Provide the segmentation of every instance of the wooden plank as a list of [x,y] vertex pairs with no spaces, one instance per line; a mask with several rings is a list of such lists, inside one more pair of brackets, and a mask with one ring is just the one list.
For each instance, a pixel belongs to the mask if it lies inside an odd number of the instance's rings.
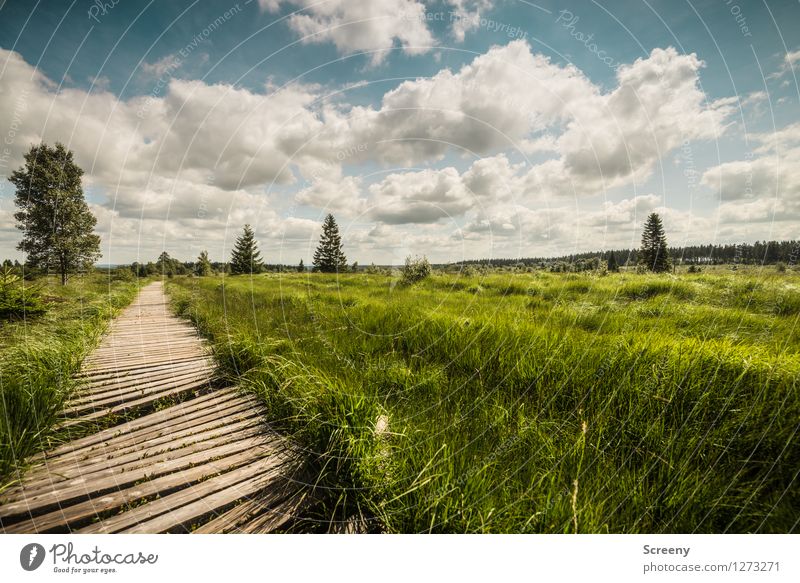
[[175,387],[199,380],[209,383],[213,381],[212,371],[204,370],[193,370],[165,379],[148,380],[144,377],[141,384],[128,386],[115,391],[105,392],[95,395],[88,395],[81,399],[74,401],[65,409],[64,414],[72,416],[87,411],[93,411],[99,408],[105,408],[141,397],[153,393],[162,392],[171,387]]
[[[304,509],[310,506],[310,496],[304,492],[294,492],[276,504],[276,500],[269,500],[269,505],[262,513],[243,523],[236,529],[232,531],[245,534],[266,533],[274,531],[299,517]],[[223,525],[219,524],[217,528]],[[266,501],[262,504],[266,505]]]
[[233,400],[243,398],[236,389],[232,388],[218,390],[160,411],[155,412],[70,442],[64,444],[47,453],[48,459],[74,451],[79,448],[107,441],[121,435],[133,436],[138,432],[157,425],[169,419],[184,418],[197,412],[215,408]]
[[145,407],[161,399],[175,397],[201,389],[205,388],[210,389],[209,380],[205,379],[198,382],[194,382],[167,389],[163,391],[150,393],[143,397],[138,399],[129,401],[112,407],[101,408],[90,413],[85,413],[78,417],[72,417],[62,423],[62,426],[67,427],[86,422],[100,419],[107,416],[122,414],[134,409]]
[[281,483],[277,483],[255,496],[216,516],[194,530],[195,534],[247,532],[269,532],[281,527],[296,517],[300,510],[310,505],[312,498],[304,481],[300,483],[290,479],[285,475]]
[[156,500],[148,504],[91,526],[79,530],[80,533],[111,533],[115,532],[136,533],[158,533],[169,532],[177,529],[188,531],[192,523],[214,511],[233,505],[236,501],[259,492],[280,476],[280,468],[275,468],[274,460],[256,462],[207,480],[195,487],[183,490]]
[[93,369],[84,369],[82,373],[79,373],[79,378],[97,378],[105,376],[111,376],[120,374],[122,372],[127,372],[157,368],[168,367],[177,364],[188,362],[206,361],[210,363],[214,362],[209,355],[195,355],[190,357],[184,357],[166,361],[146,363],[126,364],[120,364],[117,366],[106,366]]
[[116,468],[108,469],[104,477],[89,482],[79,479],[67,486],[54,490],[46,491],[31,497],[26,497],[19,501],[0,506],[0,525],[8,522],[16,522],[19,518],[35,513],[42,513],[80,501],[105,494],[133,484],[146,478],[158,477],[184,469],[213,458],[222,457],[260,446],[267,448],[273,443],[268,436],[261,435],[227,443],[220,446],[162,462],[139,467],[130,471],[120,471]]
[[[73,464],[82,462],[99,451],[121,453],[130,448],[141,447],[155,442],[165,436],[179,437],[185,433],[197,432],[207,425],[214,423],[225,423],[238,416],[262,415],[263,410],[251,400],[233,400],[224,403],[218,407],[207,407],[191,413],[186,416],[170,419],[165,423],[147,427],[138,431],[121,433],[101,442],[74,448],[62,454],[43,458],[44,463],[38,467],[38,472],[47,472],[64,464]],[[37,473],[35,469],[27,474],[28,479]]]
[[196,364],[189,362],[181,365],[172,365],[161,370],[139,374],[132,374],[128,373],[112,379],[89,382],[82,383],[78,394],[80,399],[98,395],[111,391],[122,389],[132,386],[137,386],[145,382],[150,382],[167,379],[189,371],[198,370],[199,368]]
[[182,471],[176,472],[98,497],[44,514],[32,517],[27,520],[5,526],[5,533],[44,533],[56,530],[71,530],[75,527],[94,517],[136,502],[147,497],[168,495],[178,488],[187,487],[209,476],[229,471],[258,459],[265,453],[257,449],[249,449],[237,454],[191,467]]
[[160,439],[137,444],[137,446],[121,450],[111,449],[103,453],[95,452],[94,456],[79,460],[69,460],[61,464],[48,464],[45,471],[33,476],[29,476],[26,482],[26,492],[43,487],[57,487],[57,482],[78,478],[92,479],[91,474],[104,469],[123,465],[138,460],[150,463],[146,458],[168,451],[174,451],[191,446],[200,446],[215,439],[231,438],[235,431],[263,427],[258,415],[240,418],[213,422],[206,429],[198,431],[193,430],[182,435],[174,435],[169,432]]

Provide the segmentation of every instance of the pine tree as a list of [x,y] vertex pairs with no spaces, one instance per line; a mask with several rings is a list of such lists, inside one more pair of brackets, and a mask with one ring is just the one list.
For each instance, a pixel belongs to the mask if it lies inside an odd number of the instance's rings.
[[43,143],[32,147],[25,155],[25,165],[13,172],[9,178],[16,188],[15,204],[21,209],[14,216],[18,222],[17,227],[25,233],[17,248],[27,254],[26,261],[30,266],[54,270],[60,274],[62,285],[67,283],[68,274],[80,268],[92,265],[100,255],[100,237],[92,232],[97,222],[85,201],[81,181],[83,170],[73,162],[73,153],[57,142],[53,149]]
[[302,257],[298,265],[297,270],[300,274],[301,273],[305,272],[305,266]]
[[612,249],[609,254],[607,262],[607,268],[609,272],[619,272],[619,266],[614,253]]
[[198,257],[195,267],[195,274],[202,277],[211,275],[212,271],[212,267],[206,250],[203,250]]
[[233,249],[230,264],[230,270],[231,274],[236,274],[257,273],[261,270],[262,264],[254,233],[249,224],[246,224],[243,229],[243,233],[238,237]]
[[340,272],[347,272],[347,261],[346,257],[342,251],[343,246],[336,221],[332,215],[328,214],[323,222],[322,233],[319,244],[314,254],[313,261],[316,270],[327,273]]
[[639,254],[639,263],[647,269],[654,272],[663,272],[668,271],[671,267],[671,261],[668,253],[667,242],[661,219],[657,213],[651,213],[648,217],[643,230],[641,248]]

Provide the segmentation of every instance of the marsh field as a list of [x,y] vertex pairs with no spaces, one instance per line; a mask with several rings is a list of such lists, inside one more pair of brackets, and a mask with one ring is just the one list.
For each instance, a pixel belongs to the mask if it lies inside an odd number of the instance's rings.
[[166,280],[176,311],[193,321],[210,340],[225,375],[267,403],[271,425],[294,436],[306,448],[315,467],[319,525],[360,515],[371,529],[387,532],[586,533],[790,532],[796,530],[800,505],[798,423],[800,416],[800,273],[768,267],[674,275],[546,273],[436,274],[410,287],[390,275],[277,273],[230,277],[177,277]]

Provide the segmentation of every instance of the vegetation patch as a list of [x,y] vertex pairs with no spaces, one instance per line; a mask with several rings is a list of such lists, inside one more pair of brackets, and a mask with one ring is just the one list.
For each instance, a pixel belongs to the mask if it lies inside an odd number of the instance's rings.
[[[372,517],[389,532],[786,532],[793,527],[799,500],[791,486],[800,458],[793,437],[799,412],[800,345],[795,316],[732,304],[726,292],[733,285],[775,299],[798,281],[796,272],[679,275],[519,273],[431,276],[411,287],[391,285],[390,274],[287,274],[272,278],[226,278],[224,289],[217,278],[173,279],[168,288],[178,307],[212,339],[217,357],[232,379],[260,396],[270,410],[270,422],[292,434],[318,457],[320,491],[327,493],[319,521],[326,523],[355,515]],[[286,311],[276,299],[283,296],[305,298],[305,310]],[[478,286],[488,290],[535,289],[536,293],[474,293]]]
[[7,320],[0,322],[0,436],[0,484],[7,484],[15,470],[23,466],[25,458],[35,452],[47,448],[55,437],[52,430],[65,403],[76,387],[73,377],[84,357],[96,344],[108,321],[134,298],[138,288],[134,282],[111,281],[108,274],[99,273],[72,278],[63,286],[53,277],[39,278],[35,284],[44,296],[51,298],[48,311],[33,318]]

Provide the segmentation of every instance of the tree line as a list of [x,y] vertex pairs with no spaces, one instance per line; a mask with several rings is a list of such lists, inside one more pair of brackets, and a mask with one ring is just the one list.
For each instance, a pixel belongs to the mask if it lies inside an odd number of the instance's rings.
[[[783,263],[793,265],[800,261],[800,240],[771,240],[752,243],[691,245],[685,246],[666,246],[666,254],[673,264],[701,266],[706,265],[774,265]],[[612,271],[612,264],[631,267],[639,265],[643,256],[642,249],[620,248],[602,251],[592,251],[559,256],[508,258],[486,258],[461,261],[454,265],[478,265],[503,267],[514,266],[543,268],[562,267],[566,270],[576,271],[593,270],[601,261],[607,261]]]
[[[16,186],[17,226],[24,234],[17,248],[26,254],[25,268],[46,273],[57,272],[65,285],[70,274],[91,267],[100,255],[100,238],[94,231],[97,221],[85,200],[81,180],[84,171],[74,162],[73,153],[57,142],[53,148],[43,143],[32,146],[25,156],[23,165],[8,178]],[[461,267],[469,265],[538,267],[558,271],[582,271],[603,268],[614,272],[622,265],[655,272],[669,271],[675,263],[694,265],[732,263],[760,265],[783,263],[796,264],[800,254],[800,241],[768,241],[749,244],[669,247],[659,214],[651,213],[645,222],[640,249],[620,249],[573,254],[559,257],[534,257],[510,259],[480,259],[450,264]],[[259,273],[265,271],[307,271],[302,259],[297,266],[269,264],[262,259],[253,229],[245,224],[227,262],[212,262],[204,249],[195,262],[181,262],[163,251],[155,262],[130,264],[130,271],[140,277],[194,274],[200,276],[222,273],[234,275]],[[357,263],[348,266],[339,229],[334,217],[329,213],[324,219],[319,243],[313,256],[312,270],[325,273],[338,273],[357,270]],[[16,267],[6,262],[8,269]]]
[[[166,251],[162,252],[155,262],[142,263],[134,262],[130,265],[130,269],[137,277],[186,275],[207,276],[219,273],[234,275],[255,274],[265,272],[306,272],[306,267],[302,259],[295,265],[264,263],[255,234],[250,224],[246,224],[236,240],[228,262],[211,262],[207,250],[202,250],[195,262],[183,262],[170,256]],[[314,255],[312,270],[326,273],[354,271],[358,268],[356,263],[352,268],[348,266],[337,224],[333,216],[329,213],[324,220],[319,243]]]

